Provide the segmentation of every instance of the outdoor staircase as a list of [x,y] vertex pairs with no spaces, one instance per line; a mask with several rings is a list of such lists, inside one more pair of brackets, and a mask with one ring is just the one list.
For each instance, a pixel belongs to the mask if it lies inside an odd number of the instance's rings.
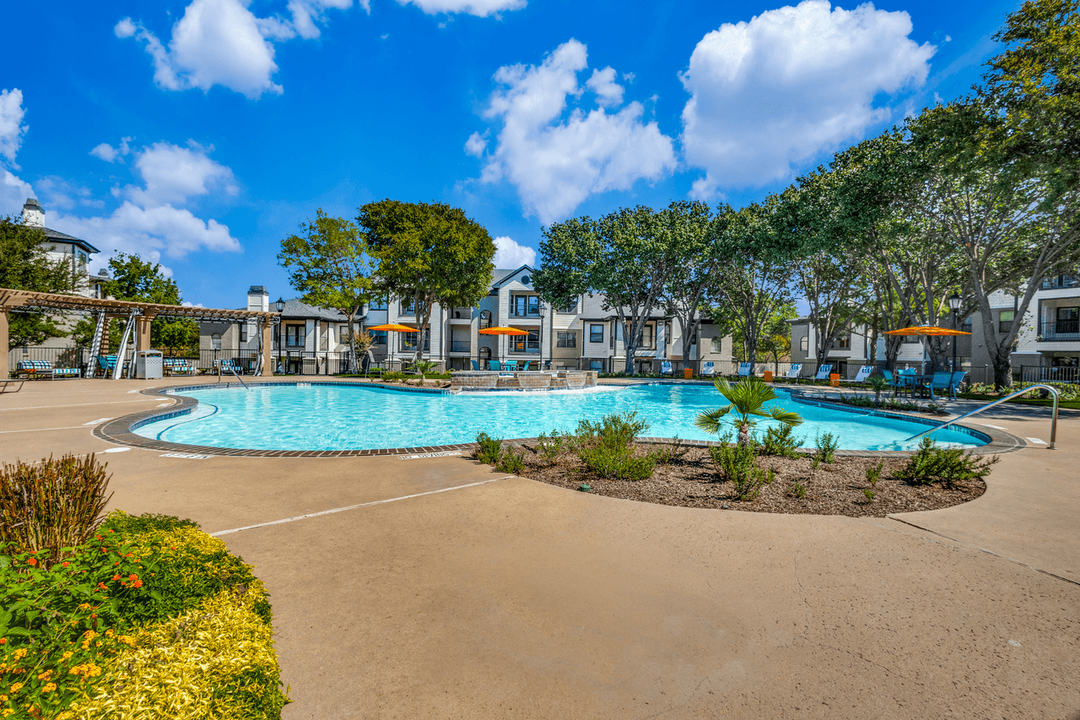
[[[116,355],[116,363],[113,369],[112,379],[118,379],[123,376],[124,362],[127,353],[128,345],[130,339],[135,325],[137,315],[137,311],[133,310],[130,314],[123,333]],[[133,363],[129,368],[129,378],[134,371]]]

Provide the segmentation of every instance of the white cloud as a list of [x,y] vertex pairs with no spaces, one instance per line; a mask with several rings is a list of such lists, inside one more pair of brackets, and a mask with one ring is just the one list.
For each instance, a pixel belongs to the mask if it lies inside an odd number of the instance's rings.
[[91,149],[90,154],[109,163],[113,163],[130,153],[130,141],[135,138],[129,137],[125,137],[121,139],[119,147],[115,148],[107,143],[102,143]]
[[425,13],[431,15],[442,13],[451,14],[462,13],[481,17],[485,17],[505,11],[514,11],[526,7],[526,0],[397,0],[400,4],[405,5],[410,3],[415,5]]
[[849,11],[838,7],[832,10],[828,0],[806,0],[797,6],[767,11],[747,22],[726,24],[706,35],[695,48],[687,71],[679,76],[691,97],[683,110],[683,147],[687,164],[705,169],[707,175],[694,183],[693,196],[709,198],[721,187],[748,187],[789,178],[797,165],[846,141],[860,138],[867,128],[892,116],[890,107],[874,107],[875,96],[924,84],[935,47],[927,43],[919,46],[907,36],[913,31],[908,13],[877,10],[869,2]]
[[467,139],[465,146],[466,153],[481,158],[487,145],[487,131],[483,135],[479,132],[475,132]]
[[[321,35],[317,24],[326,22],[324,11],[329,8],[344,9],[351,7],[353,0],[290,0],[288,7],[293,16],[291,20],[276,17],[258,18],[247,8],[252,0],[193,0],[187,7],[182,18],[175,24],[167,47],[149,30],[128,18],[121,19],[113,29],[116,36],[122,38],[134,37],[144,43],[153,60],[157,85],[170,90],[201,89],[205,92],[215,85],[221,85],[253,99],[265,93],[280,94],[284,90],[272,79],[276,71],[274,41],[285,41],[297,35],[308,40]],[[369,7],[366,0],[360,5]]]
[[597,102],[606,107],[616,107],[622,104],[623,100],[624,88],[615,81],[616,71],[610,66],[602,70],[594,69],[593,73],[585,85],[598,96]]
[[141,205],[150,206],[184,201],[193,196],[205,195],[214,190],[220,190],[228,195],[236,195],[238,189],[231,169],[212,160],[207,156],[214,148],[202,146],[190,140],[187,148],[160,141],[138,152],[135,166],[144,181],[144,188],[125,188],[127,195]]
[[20,90],[16,89],[0,91],[0,155],[7,159],[10,166],[17,170],[19,167],[15,161],[16,156],[21,144],[23,136],[28,128],[22,123],[26,112],[22,106],[23,97]]
[[524,265],[535,265],[536,257],[536,250],[519,244],[507,236],[501,236],[493,239],[497,249],[492,263],[497,268],[515,269]]
[[22,207],[26,199],[35,196],[32,186],[5,169],[0,169],[0,216],[13,215],[21,215]]
[[[595,93],[598,104],[608,106],[623,89],[614,83],[614,70],[594,74],[583,89],[578,83],[578,73],[587,67],[587,47],[573,38],[546,57],[540,66],[517,65],[501,67],[493,77],[502,87],[493,92],[484,117],[503,123],[494,151],[489,155],[480,180],[493,183],[504,177],[515,186],[528,214],[536,214],[544,224],[566,217],[591,194],[614,190],[628,190],[639,179],[656,180],[672,172],[676,163],[672,139],[662,134],[656,122],[643,123],[644,107],[636,101],[613,113],[601,106],[585,112],[578,106],[563,120],[568,97],[581,98],[587,88]],[[470,138],[472,151],[477,145]]]

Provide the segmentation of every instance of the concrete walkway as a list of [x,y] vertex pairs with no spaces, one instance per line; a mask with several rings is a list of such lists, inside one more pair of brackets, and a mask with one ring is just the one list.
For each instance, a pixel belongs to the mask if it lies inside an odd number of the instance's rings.
[[[946,510],[878,519],[775,515],[655,506],[581,494],[494,472],[463,457],[296,459],[214,457],[195,461],[137,449],[103,455],[113,473],[113,506],[132,512],[159,512],[194,518],[212,534],[260,524],[220,536],[265,579],[272,597],[281,663],[294,702],[285,709],[286,720],[322,718],[1080,718],[1080,420],[1067,417],[1059,428],[1059,451],[1037,445],[1003,456],[980,500]],[[152,407],[161,401],[127,392],[161,382],[81,381],[31,382],[17,395],[0,395],[0,461],[112,449],[91,434],[92,422]],[[1024,437],[1048,439],[1048,413],[998,411],[982,420]]]

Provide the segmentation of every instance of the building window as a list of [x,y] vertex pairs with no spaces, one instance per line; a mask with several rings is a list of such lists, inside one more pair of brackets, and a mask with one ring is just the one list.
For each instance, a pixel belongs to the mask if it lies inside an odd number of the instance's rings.
[[603,360],[599,359],[590,360],[590,370],[599,372],[603,372]]
[[[418,332],[410,333],[399,333],[401,340],[401,351],[408,352],[414,352],[418,350],[417,344],[419,336]],[[430,352],[430,328],[424,328],[424,343],[423,352]]]
[[239,332],[240,342],[244,343],[248,342],[249,336],[249,329],[247,323],[241,323],[239,327]]
[[1011,332],[1013,320],[1014,322],[1015,311],[1011,310],[1001,310],[999,316],[999,322],[998,333],[1006,333]]
[[305,325],[286,325],[286,334],[285,339],[287,348],[303,348],[305,344]]
[[400,305],[399,315],[404,316],[411,316],[415,315],[415,304],[414,299],[401,300]]
[[1055,332],[1061,334],[1073,334],[1080,333],[1080,307],[1058,307],[1056,310]]
[[643,328],[642,337],[642,342],[641,349],[655,349],[655,325],[647,325]]
[[557,312],[565,314],[574,314],[577,310],[578,302],[577,298],[573,298],[565,307],[558,308]]
[[590,343],[604,343],[604,328],[603,324],[590,324]]
[[378,299],[372,300],[369,304],[369,310],[374,311],[384,311],[388,309],[388,302],[384,299]]
[[801,352],[808,352],[808,335],[805,335],[800,338],[799,347]]
[[383,330],[376,330],[374,331],[369,331],[373,338],[373,343],[376,345],[387,345],[387,331]]
[[511,315],[519,317],[537,317],[539,314],[539,306],[540,300],[538,295],[516,295],[511,297]]
[[492,327],[492,313],[488,310],[482,310],[480,313],[480,318],[479,329],[486,329]]
[[521,335],[511,337],[511,352],[518,353],[539,353],[540,346],[539,329],[530,329],[527,336]]
[[211,350],[221,350],[222,348],[221,336],[218,332],[211,335]]
[[920,344],[922,341],[921,337],[912,335],[903,336],[903,343],[910,344]]
[[710,339],[711,343],[712,352],[717,354],[722,353],[722,337],[714,337]]
[[557,332],[557,348],[576,348],[576,332]]
[[833,344],[833,349],[842,350],[850,349],[851,345],[851,335],[848,333],[844,333],[836,338]]

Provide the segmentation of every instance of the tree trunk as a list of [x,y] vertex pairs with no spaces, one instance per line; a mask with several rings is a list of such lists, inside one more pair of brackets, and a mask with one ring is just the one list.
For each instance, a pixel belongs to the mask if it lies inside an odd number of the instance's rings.
[[751,446],[750,424],[744,422],[739,424],[738,437],[738,443],[740,447],[747,447]]
[[348,339],[348,370],[349,374],[357,374],[356,356],[355,349],[355,335],[353,315],[350,313],[347,319]]
[[991,354],[991,359],[994,371],[994,380],[995,388],[1000,391],[1012,390],[1013,384],[1013,380],[1011,364],[1011,347],[1005,347],[997,352]]

